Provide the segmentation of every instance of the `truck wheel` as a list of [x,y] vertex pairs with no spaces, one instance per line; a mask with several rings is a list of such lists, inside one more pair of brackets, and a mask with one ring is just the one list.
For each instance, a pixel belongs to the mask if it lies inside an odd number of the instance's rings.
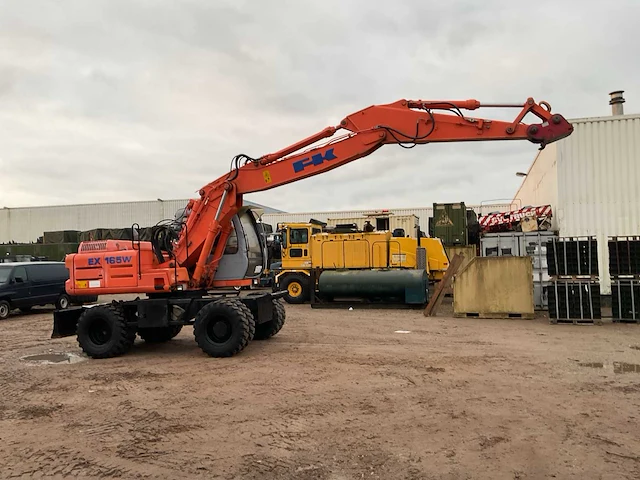
[[111,305],[104,305],[86,309],[78,320],[77,331],[78,342],[83,351],[92,358],[108,358],[118,356],[127,352],[135,341],[136,331],[127,326],[126,319],[121,309]]
[[0,321],[1,319],[5,319],[9,316],[11,309],[10,305],[8,302],[3,300],[4,301],[0,301]]
[[268,322],[256,325],[254,339],[259,340],[267,339],[277,334],[281,329],[285,322],[286,316],[285,306],[283,304],[279,299],[273,299],[273,318]]
[[255,334],[255,320],[251,311],[243,302],[236,298],[222,298],[206,305],[196,315],[194,327],[194,334],[196,342],[204,352],[213,357],[231,357],[244,349]]
[[291,275],[286,277],[282,285],[282,290],[286,291],[284,298],[287,303],[294,304],[301,304],[308,300],[309,296],[309,280],[301,275]]
[[150,343],[161,343],[169,341],[179,334],[182,328],[182,325],[174,325],[166,327],[146,328],[142,328],[138,330],[138,334],[145,342]]
[[62,294],[57,300],[55,305],[57,310],[64,310],[68,308],[71,302],[71,301],[70,297],[66,294]]

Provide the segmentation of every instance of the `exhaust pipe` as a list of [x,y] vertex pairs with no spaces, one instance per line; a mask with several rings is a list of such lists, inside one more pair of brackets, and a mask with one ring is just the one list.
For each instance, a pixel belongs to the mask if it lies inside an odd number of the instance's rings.
[[610,93],[610,101],[609,103],[612,107],[612,115],[615,116],[620,115],[624,115],[623,102],[624,104],[625,100],[623,96],[624,90],[617,90],[619,91],[614,91]]

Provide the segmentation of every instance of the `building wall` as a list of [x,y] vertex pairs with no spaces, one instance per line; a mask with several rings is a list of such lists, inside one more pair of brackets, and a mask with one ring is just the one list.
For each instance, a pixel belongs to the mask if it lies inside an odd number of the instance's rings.
[[[141,227],[151,226],[164,219],[174,218],[175,212],[186,205],[188,199],[173,200],[128,202],[14,208],[0,208],[0,243],[12,241],[19,242],[35,242],[45,231],[74,230],[86,231],[95,228],[126,228],[137,222]],[[263,221],[274,226],[279,222],[307,222],[311,218],[326,222],[328,218],[343,218],[364,216],[375,209],[360,210],[290,213],[283,213],[271,208],[245,200],[245,203],[264,208]],[[416,208],[402,208],[389,210],[396,215],[417,215],[423,232],[428,230],[428,218],[432,215],[432,207],[420,207]],[[511,208],[509,204],[486,204],[484,205],[470,205],[478,215],[496,211],[506,211]]]
[[554,143],[545,147],[536,157],[514,198],[514,207],[519,208],[530,205],[535,206],[550,204],[554,213],[554,227],[557,228],[557,217],[555,214],[557,203],[558,190],[557,183],[557,147],[558,143]]
[[558,145],[558,204],[557,215],[561,236],[596,236],[598,241],[599,268],[603,294],[611,294],[611,285],[608,270],[609,260],[607,242],[608,236],[640,235],[640,130],[640,115],[630,115],[622,117],[608,117],[580,120],[574,123],[574,133]]
[[552,204],[557,227],[561,236],[596,236],[599,246],[599,265],[602,293],[611,294],[611,284],[608,272],[608,257],[607,240],[609,236],[640,235],[640,195],[637,190],[640,183],[640,115],[626,115],[569,120],[575,127],[572,135],[548,147],[539,154],[515,197],[521,199],[522,204]]
[[[46,231],[71,230],[78,230],[83,231],[95,228],[129,228],[133,223],[137,223],[142,227],[152,226],[163,219],[174,218],[175,213],[186,206],[188,199],[176,200],[128,202],[39,207],[9,208],[0,209],[0,243],[12,241],[19,242],[34,242]],[[267,211],[273,210],[265,207]]]

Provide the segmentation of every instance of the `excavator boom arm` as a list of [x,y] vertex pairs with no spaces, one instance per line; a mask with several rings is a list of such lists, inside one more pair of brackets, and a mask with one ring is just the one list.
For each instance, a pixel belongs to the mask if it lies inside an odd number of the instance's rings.
[[[482,105],[478,100],[445,101],[402,100],[386,105],[374,105],[345,117],[338,126],[330,127],[279,151],[256,159],[245,156],[235,157],[244,163],[200,190],[200,199],[191,201],[188,206],[190,212],[175,250],[176,258],[179,264],[187,267],[195,265],[191,282],[195,286],[211,285],[230,230],[230,220],[242,205],[242,194],[266,190],[326,172],[368,155],[386,144],[422,144],[440,142],[505,140],[527,140],[543,148],[548,144],[570,135],[574,128],[561,115],[553,113],[546,102],[537,103],[530,97],[523,105],[497,104]],[[474,110],[482,107],[517,107],[521,109],[514,121],[509,122],[464,116],[461,110]],[[538,117],[543,123],[527,125],[521,122],[529,112]],[[346,135],[331,139],[322,145],[312,145],[334,136],[340,130],[346,130]]]

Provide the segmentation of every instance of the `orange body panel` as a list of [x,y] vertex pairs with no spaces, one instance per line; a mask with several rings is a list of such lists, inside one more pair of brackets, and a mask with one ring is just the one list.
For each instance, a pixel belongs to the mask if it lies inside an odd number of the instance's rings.
[[186,288],[190,278],[185,267],[173,268],[173,261],[159,264],[152,250],[151,242],[136,242],[115,240],[82,242],[79,247],[79,253],[67,255],[65,263],[71,275],[66,284],[66,291],[72,295],[96,295],[130,293],[149,293],[169,291],[181,284]]

